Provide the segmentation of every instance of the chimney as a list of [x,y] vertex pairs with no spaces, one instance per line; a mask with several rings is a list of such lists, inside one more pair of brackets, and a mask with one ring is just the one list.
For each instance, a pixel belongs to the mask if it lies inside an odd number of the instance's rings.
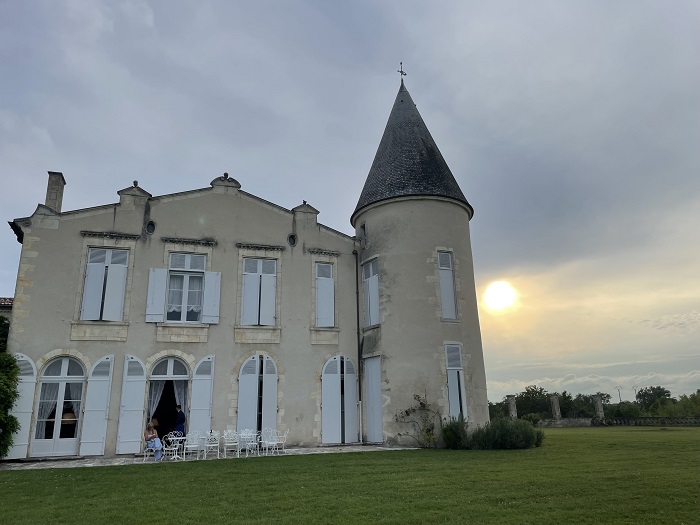
[[49,178],[48,181],[45,205],[60,214],[62,205],[64,187],[66,182],[61,172],[48,171]]

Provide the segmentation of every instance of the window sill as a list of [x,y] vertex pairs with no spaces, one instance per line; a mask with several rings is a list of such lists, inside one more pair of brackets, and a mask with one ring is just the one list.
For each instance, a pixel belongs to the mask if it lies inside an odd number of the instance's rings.
[[362,330],[363,334],[365,332],[367,332],[380,328],[381,324],[377,324],[366,327],[363,327]]
[[310,327],[311,345],[318,344],[326,344],[339,345],[339,335],[340,329],[336,327]]
[[460,323],[460,320],[458,319],[446,318],[440,318],[441,322],[456,324]]
[[208,339],[208,332],[209,324],[204,324],[167,322],[165,323],[156,323],[156,339],[158,342],[179,343],[206,343]]
[[234,329],[234,341],[237,343],[280,343],[281,329],[280,327],[272,326],[241,326],[237,325]]
[[129,322],[104,321],[71,321],[71,341],[110,341],[125,342],[127,339]]

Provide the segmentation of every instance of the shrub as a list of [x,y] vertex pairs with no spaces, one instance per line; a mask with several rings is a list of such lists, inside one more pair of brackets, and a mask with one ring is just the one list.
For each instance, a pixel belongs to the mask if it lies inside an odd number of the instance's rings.
[[468,437],[466,424],[461,414],[457,419],[451,419],[448,423],[444,424],[442,431],[443,441],[446,448],[451,449],[462,449],[466,448]]
[[414,398],[415,404],[405,410],[399,411],[395,417],[395,422],[407,424],[409,429],[407,432],[399,432],[398,436],[410,437],[420,446],[424,448],[438,448],[443,425],[441,412],[430,404],[427,399],[427,395],[421,396],[415,393]]
[[535,425],[542,419],[540,414],[536,413],[529,413],[522,416],[522,420],[530,422],[533,426]]
[[476,450],[505,449],[523,449],[542,445],[544,434],[543,430],[535,429],[531,423],[525,420],[520,420],[512,421],[505,419],[496,419],[484,427],[480,428],[469,434],[466,443],[466,448]]
[[13,415],[10,412],[18,396],[17,386],[19,375],[19,367],[16,360],[12,355],[5,353],[0,353],[0,458],[3,458],[8,453],[13,441],[13,435],[19,428],[19,424],[17,418]]

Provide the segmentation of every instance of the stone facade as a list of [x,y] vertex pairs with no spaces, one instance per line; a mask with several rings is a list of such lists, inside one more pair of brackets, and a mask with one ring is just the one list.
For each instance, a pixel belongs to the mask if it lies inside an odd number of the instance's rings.
[[[23,425],[9,457],[128,454],[139,452],[146,419],[159,414],[164,431],[176,401],[184,406],[190,431],[270,427],[289,432],[288,443],[301,446],[366,442],[402,443],[395,414],[411,405],[415,394],[425,394],[447,417],[461,414],[474,426],[488,422],[485,378],[468,226],[473,211],[462,195],[384,195],[381,202],[364,201],[352,216],[358,234],[353,238],[317,222],[318,211],[305,202],[290,211],[243,191],[239,182],[225,175],[214,179],[209,187],[154,197],[135,183],[118,192],[119,202],[82,210],[60,211],[65,180],[59,172],[50,172],[46,201],[32,215],[10,223],[22,245],[9,344],[21,363],[20,401],[14,410]],[[375,261],[377,289],[365,288],[363,273],[367,261]],[[374,326],[364,323],[370,292],[380,306]],[[446,287],[440,257],[448,257],[451,292]],[[453,293],[453,312],[445,318],[444,293]]]

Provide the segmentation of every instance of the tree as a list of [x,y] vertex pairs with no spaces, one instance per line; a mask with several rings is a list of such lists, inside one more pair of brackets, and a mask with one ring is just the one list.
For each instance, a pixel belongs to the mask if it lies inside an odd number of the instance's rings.
[[516,395],[516,405],[519,417],[529,414],[537,414],[544,418],[551,418],[551,407],[549,397],[550,394],[543,388],[532,385],[526,387],[524,391]]
[[10,324],[8,319],[4,316],[0,316],[0,353],[7,352],[7,343],[9,332],[9,326]]
[[642,406],[644,410],[649,410],[654,403],[658,400],[667,399],[671,399],[671,394],[669,390],[660,386],[655,386],[649,387],[642,388],[637,392],[636,397],[637,402]]
[[17,388],[19,377],[19,367],[16,359],[11,355],[3,351],[0,355],[0,459],[6,456],[12,444],[13,439],[13,435],[19,428],[19,423],[16,417],[9,413],[19,395]]

